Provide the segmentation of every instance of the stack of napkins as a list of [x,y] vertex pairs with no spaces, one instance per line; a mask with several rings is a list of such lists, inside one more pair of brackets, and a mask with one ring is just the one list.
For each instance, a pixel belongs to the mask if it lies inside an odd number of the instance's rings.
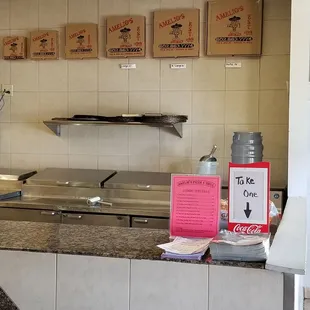
[[210,252],[213,260],[224,260],[256,262],[264,261],[268,258],[270,245],[270,234],[256,234],[250,235],[240,234],[233,232],[225,230],[221,230],[219,234],[213,239],[210,245]]
[[165,244],[158,245],[158,247],[166,251],[161,255],[161,259],[172,259],[195,260],[201,260],[207,250],[212,239],[210,238],[190,238],[176,237],[173,241]]

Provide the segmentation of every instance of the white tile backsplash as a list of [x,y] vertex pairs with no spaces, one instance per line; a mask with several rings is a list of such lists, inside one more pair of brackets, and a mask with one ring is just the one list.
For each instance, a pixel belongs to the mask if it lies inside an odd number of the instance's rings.
[[38,91],[38,62],[36,61],[26,60],[28,61],[12,61],[11,64],[11,82],[14,86],[14,91]]
[[149,24],[153,24],[153,12],[156,10],[160,9],[161,0],[147,0],[149,1],[141,0],[130,0],[130,14],[133,15],[141,15],[146,17],[146,23]]
[[[239,130],[261,130],[264,136],[265,158],[272,162],[273,168],[272,181],[287,179],[287,166],[288,97],[290,24],[290,0],[265,0],[264,15],[263,57],[209,57],[205,55],[206,0],[113,0],[1,0],[0,5],[2,16],[0,23],[0,39],[8,35],[23,35],[29,37],[29,31],[40,29],[54,29],[60,31],[60,59],[56,61],[6,61],[0,58],[0,84],[14,84],[14,97],[5,97],[5,105],[0,112],[0,167],[38,168],[53,167],[96,168],[106,169],[167,171],[188,173],[196,171],[197,162],[201,156],[209,152],[213,144],[218,145],[217,157],[220,163],[219,173],[227,179],[227,164],[229,160],[232,132]],[[200,8],[200,59],[185,58],[152,59],[153,25],[153,10],[186,7]],[[70,127],[62,126],[62,136],[58,137],[42,124],[42,120],[79,114],[120,115],[126,113],[140,113],[155,112],[188,115],[189,119],[183,130],[183,138],[174,135],[169,127],[161,129],[143,126],[112,126],[92,127],[88,126]],[[105,58],[105,16],[124,15],[146,15],[146,58],[111,59]],[[99,59],[83,60],[64,60],[65,24],[73,22],[89,22],[99,24]],[[225,68],[225,61],[240,61],[243,66],[239,69]],[[131,70],[121,70],[120,64],[135,63],[138,68]],[[186,69],[172,70],[170,64],[186,64]]]
[[160,171],[159,164],[159,156],[155,154],[153,154],[141,155],[143,154],[139,155],[129,156],[129,171],[151,171],[158,172]]
[[38,154],[15,154],[11,153],[11,159],[10,157],[11,167],[19,169],[32,169],[36,170],[40,168],[40,158]]
[[43,154],[41,155],[40,156],[40,169],[53,168],[68,168],[69,166],[69,157],[68,155],[50,154]]
[[98,0],[68,0],[68,22],[71,23],[98,23]]
[[129,154],[144,157],[148,155],[154,155],[159,156],[159,129],[141,126],[129,126]]
[[263,17],[264,15],[264,20],[289,20],[291,17],[291,0],[265,0],[264,3],[264,12]]
[[134,59],[130,61],[130,63],[136,64],[136,69],[132,69],[128,70],[129,78],[129,91],[137,91],[141,90],[146,91],[158,90],[160,83],[160,61],[157,59]]
[[126,92],[100,92],[99,95],[99,100],[98,111],[99,115],[112,116],[116,116],[126,113],[124,114],[128,113],[128,93]]
[[183,130],[183,137],[181,140],[178,136],[172,135],[170,131],[169,132],[164,129],[160,129],[160,154],[161,156],[170,157],[191,157],[191,126],[189,125],[184,125]]
[[11,155],[9,154],[0,154],[0,167],[3,168],[10,168],[11,166]]
[[221,57],[221,58],[207,58],[193,59],[193,90],[225,90],[225,58]]
[[128,155],[128,126],[119,126],[109,125],[107,126],[103,126],[99,128],[99,155]]
[[289,96],[287,90],[268,90],[259,92],[259,124],[267,124],[272,125],[279,124],[283,125],[288,124],[289,110]]
[[128,0],[115,0],[111,1],[105,0],[99,0],[99,9],[100,23],[101,25],[105,25],[106,19],[107,16],[116,15],[121,15],[125,16],[130,14],[130,1]]
[[259,79],[260,75],[259,68],[259,64],[260,62],[258,58],[235,58],[228,58],[227,57],[228,61],[234,60],[233,61],[241,62],[241,68],[226,68],[226,90],[259,90]]
[[0,126],[0,151],[2,154],[7,153],[9,154],[10,153],[11,137],[11,124],[9,123],[1,123]]
[[11,0],[10,3],[10,29],[24,29],[37,28],[38,26],[39,14],[38,15],[39,9],[38,0]]
[[89,126],[69,126],[69,154],[72,155],[76,154],[81,155],[98,155],[98,139],[99,135],[97,126]]
[[40,149],[40,143],[38,138],[40,127],[40,125],[36,123],[11,123],[11,148],[9,152],[17,154],[38,154]]
[[195,124],[224,124],[225,120],[225,91],[195,91],[193,92],[192,123]]
[[204,155],[209,154],[214,144],[218,146],[217,151],[216,150],[217,157],[223,157],[224,153],[224,125],[192,125],[192,157],[196,158],[200,158]]
[[0,20],[0,29],[9,29],[10,27],[10,0],[4,0],[0,1],[0,10],[2,14],[2,16]]
[[93,155],[69,155],[69,168],[80,169],[98,169],[98,157]]
[[11,113],[11,122],[38,122],[39,118],[38,112],[39,110],[39,94],[36,92],[15,92],[13,96],[10,101]]
[[[192,72],[193,60],[183,59],[173,60],[175,59],[162,59],[161,62],[161,90],[192,90]],[[172,64],[185,64],[187,68],[183,69],[171,69],[170,66]]]
[[94,59],[89,60],[72,60],[68,61],[68,73],[69,87],[69,91],[98,91],[98,61]]
[[188,118],[188,123],[192,122],[191,121],[192,99],[192,92],[190,91],[161,91],[161,95],[160,112],[163,114],[174,114],[187,115],[189,119]]
[[[176,9],[176,4],[175,0],[161,0],[161,9]],[[177,2],[177,6],[180,8],[193,8],[194,2],[193,0],[178,0]]]
[[39,0],[39,28],[48,28],[63,27],[67,22],[67,0],[52,0],[54,1],[46,0]]
[[281,89],[283,90],[287,89],[287,84],[289,80],[289,55],[275,55],[271,56],[262,56],[260,63],[260,90],[277,90]]
[[[0,60],[0,78],[2,83],[5,84],[10,84],[11,70],[10,62],[8,61]],[[2,52],[1,53],[2,55]]]
[[39,91],[68,91],[68,77],[67,68],[68,66],[67,61],[62,60],[56,61],[47,61],[49,60],[39,62]]
[[162,172],[181,173],[192,173],[192,162],[191,157],[162,157],[161,155],[160,160],[160,171]]
[[258,109],[259,108],[258,103],[259,95],[258,91],[226,91],[225,118],[225,124],[258,124]]
[[289,54],[290,50],[290,20],[269,20],[264,22],[263,27],[263,55],[279,55],[283,54],[285,55]]
[[82,114],[97,115],[98,111],[98,93],[96,92],[70,92],[68,95],[68,105],[69,115],[70,117],[74,115],[75,114]]
[[64,117],[62,118],[68,117],[68,104],[67,93],[65,92],[42,92],[40,93],[39,102],[39,118],[41,121],[53,119],[51,118],[55,117]]
[[45,126],[41,125],[41,129],[39,133],[39,142],[40,152],[41,154],[52,155],[67,155],[69,152],[69,145],[68,141],[69,131],[69,127],[63,127],[61,131],[61,137],[56,136],[50,129]]
[[158,113],[160,108],[159,105],[160,99],[159,95],[159,91],[145,91],[141,92],[130,92],[129,95],[129,113]]
[[126,155],[106,155],[102,156],[99,156],[98,159],[98,169],[103,169],[103,170],[107,169],[109,170],[113,169],[117,170],[128,171],[129,167],[129,157]]
[[128,61],[126,60],[105,59],[99,61],[99,91],[128,91],[128,70],[120,69],[120,64],[128,63]]

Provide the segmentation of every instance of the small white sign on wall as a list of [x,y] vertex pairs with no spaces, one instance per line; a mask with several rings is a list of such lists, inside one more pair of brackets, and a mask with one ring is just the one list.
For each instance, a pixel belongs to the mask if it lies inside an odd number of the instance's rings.
[[170,64],[170,68],[173,69],[186,69],[186,64]]
[[136,69],[136,64],[120,64],[120,68],[123,69],[127,70],[132,69]]
[[241,61],[226,61],[225,66],[227,68],[241,68],[242,66],[242,65]]

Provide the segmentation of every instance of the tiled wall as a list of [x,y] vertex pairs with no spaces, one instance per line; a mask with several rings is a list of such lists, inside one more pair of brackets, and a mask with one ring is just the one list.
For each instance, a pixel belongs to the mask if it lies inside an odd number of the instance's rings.
[[[290,4],[288,0],[265,0],[263,54],[262,58],[237,58],[242,60],[242,69],[225,69],[225,58],[205,57],[204,44],[200,45],[202,56],[198,59],[151,59],[152,27],[151,11],[159,8],[192,7],[201,8],[201,35],[203,44],[205,35],[205,0],[0,0],[0,36],[20,34],[27,35],[31,29],[58,29],[61,33],[61,45],[64,46],[64,25],[70,22],[92,22],[100,24],[100,60],[64,60],[62,48],[60,61],[0,61],[0,84],[14,84],[14,96],[6,101],[6,105],[0,113],[0,166],[7,167],[33,168],[58,167],[105,168],[158,171],[195,172],[198,159],[210,151],[213,144],[217,144],[221,175],[227,176],[227,166],[230,156],[230,147],[233,130],[261,130],[264,136],[265,158],[271,161],[273,182],[286,181],[287,161],[288,106],[287,82],[289,77]],[[62,127],[62,137],[56,137],[41,121],[55,117],[66,117],[76,113],[112,115],[130,112],[159,112],[157,111],[189,115],[189,121],[184,127],[184,137],[181,139],[157,128],[116,126],[94,127]],[[115,14],[143,14],[147,16],[147,59],[112,60],[104,58],[104,16]],[[119,68],[119,63],[134,62],[138,69],[126,71]],[[171,70],[168,66],[172,63],[185,63],[188,67],[184,70]]]

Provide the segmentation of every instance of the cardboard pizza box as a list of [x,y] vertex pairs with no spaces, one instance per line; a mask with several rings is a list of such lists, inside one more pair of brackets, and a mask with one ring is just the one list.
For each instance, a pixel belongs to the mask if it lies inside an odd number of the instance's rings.
[[98,58],[98,24],[87,23],[89,24],[68,24],[66,28],[66,38],[65,55],[66,59],[77,59],[94,58]]
[[3,59],[8,60],[26,59],[27,55],[27,38],[22,36],[8,36],[3,38]]
[[144,57],[146,49],[145,48],[146,41],[145,37],[146,29],[146,21],[144,16],[114,16],[110,17],[107,17],[107,32],[106,36],[107,40],[106,45],[106,51],[107,57],[111,58],[132,57]]
[[30,33],[30,58],[34,60],[54,60],[59,58],[59,35],[58,31],[52,30],[43,30],[39,31],[35,31]]
[[199,22],[200,13],[200,9],[177,9],[173,10],[163,10],[154,12],[154,34],[153,57],[199,57],[199,32],[200,20]]
[[218,0],[208,2],[207,43],[207,55],[215,56],[216,55],[261,55],[262,49],[262,31],[263,9],[263,0]]

